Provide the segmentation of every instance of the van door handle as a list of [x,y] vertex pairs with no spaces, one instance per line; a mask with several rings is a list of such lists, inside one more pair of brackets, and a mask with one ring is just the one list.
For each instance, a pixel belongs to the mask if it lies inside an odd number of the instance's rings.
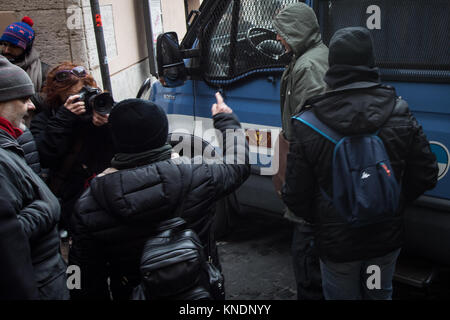
[[272,76],[268,76],[267,79],[267,81],[273,84],[277,83],[276,82],[275,78]]

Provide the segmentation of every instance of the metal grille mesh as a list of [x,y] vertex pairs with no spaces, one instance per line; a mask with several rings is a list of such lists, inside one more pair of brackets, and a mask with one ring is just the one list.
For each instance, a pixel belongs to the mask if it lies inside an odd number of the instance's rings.
[[[212,23],[204,29],[203,42],[204,69],[205,80],[233,80],[246,73],[256,70],[284,67],[289,61],[287,56],[280,58],[284,51],[283,47],[276,40],[276,35],[272,23],[273,19],[280,10],[288,4],[305,1],[287,0],[223,0],[220,9],[216,11],[216,16],[211,19]],[[248,31],[253,28],[263,28],[273,32],[258,29],[251,32],[247,37]]]
[[321,12],[325,15],[319,18],[323,27],[323,35],[325,43],[328,44],[334,32],[341,28],[351,26],[358,26],[367,27],[367,19],[373,14],[365,12],[370,5],[377,5],[380,9],[381,29],[373,29],[371,33],[374,40],[377,65],[383,68],[441,70],[450,70],[450,0],[328,0],[330,1],[320,1]]

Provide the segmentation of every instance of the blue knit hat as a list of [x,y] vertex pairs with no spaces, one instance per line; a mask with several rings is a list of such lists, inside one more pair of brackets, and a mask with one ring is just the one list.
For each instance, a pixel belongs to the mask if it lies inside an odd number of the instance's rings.
[[25,50],[30,46],[33,41],[35,37],[35,33],[32,27],[34,23],[31,17],[25,16],[21,22],[17,22],[9,25],[5,30],[0,40],[0,41],[4,41],[8,42]]

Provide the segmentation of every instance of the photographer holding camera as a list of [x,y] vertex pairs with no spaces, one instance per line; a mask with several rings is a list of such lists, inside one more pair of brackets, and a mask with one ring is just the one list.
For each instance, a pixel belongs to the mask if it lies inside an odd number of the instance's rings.
[[66,229],[69,225],[74,203],[89,184],[90,180],[108,167],[114,154],[110,129],[108,125],[108,115],[114,103],[111,96],[107,93],[102,93],[93,78],[84,67],[75,65],[69,62],[64,62],[51,70],[47,77],[47,81],[43,89],[45,103],[43,110],[33,118],[30,129],[35,138],[41,162],[42,167],[50,169],[49,176],[47,182],[54,194],[60,199],[62,210],[60,229]]

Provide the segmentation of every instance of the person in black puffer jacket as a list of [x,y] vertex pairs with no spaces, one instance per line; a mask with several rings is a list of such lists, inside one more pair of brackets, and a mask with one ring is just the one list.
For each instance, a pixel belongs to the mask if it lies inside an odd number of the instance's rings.
[[112,128],[115,145],[119,152],[112,161],[112,167],[93,180],[89,189],[83,194],[78,202],[72,219],[73,243],[69,255],[70,263],[81,267],[81,290],[71,290],[72,299],[110,299],[110,294],[107,282],[109,276],[111,293],[114,300],[129,299],[133,289],[140,283],[140,260],[144,244],[151,234],[153,226],[178,214],[191,224],[201,217],[213,216],[216,201],[237,189],[250,175],[250,166],[248,162],[248,145],[243,131],[237,118],[217,93],[218,102],[212,109],[214,125],[225,137],[225,131],[229,130],[242,139],[237,139],[237,144],[226,144],[226,154],[236,161],[229,164],[217,163],[205,164],[197,158],[190,160],[183,158],[172,158],[172,147],[167,143],[168,131],[168,122],[166,114],[162,108],[150,102],[138,99],[125,100],[116,105],[109,118]]
[[11,64],[0,55],[0,237],[0,300],[47,299],[52,300],[69,298],[69,292],[66,285],[66,265],[61,256],[57,228],[60,215],[60,207],[57,200],[45,184],[25,161],[24,152],[17,140],[23,134],[19,127],[27,111],[33,110],[34,106],[30,99],[34,92],[33,84],[27,74],[20,68]]
[[67,230],[74,205],[93,177],[107,168],[114,154],[112,139],[106,116],[101,115],[90,109],[81,101],[77,101],[79,92],[84,86],[97,87],[95,80],[83,67],[77,66],[69,62],[65,62],[52,69],[49,73],[43,90],[45,97],[41,112],[33,117],[30,128],[36,143],[42,168],[49,169],[47,183],[52,191],[60,200],[62,210],[60,228]]
[[17,140],[19,144],[22,148],[24,152],[26,161],[28,165],[32,168],[35,173],[39,175],[41,172],[41,168],[40,164],[39,155],[34,139],[33,135],[29,129],[25,128],[24,132]]
[[[419,124],[410,111],[406,102],[397,96],[394,88],[380,83],[378,69],[374,67],[374,58],[372,41],[369,31],[363,28],[344,28],[336,32],[330,42],[329,69],[324,78],[329,87],[328,93],[309,99],[308,103],[317,117],[332,129],[345,136],[373,133],[377,132],[384,144],[397,180],[401,186],[400,202],[397,212],[388,221],[352,229],[337,212],[332,203],[320,192],[321,187],[329,196],[332,192],[332,162],[335,145],[330,141],[300,121],[292,119],[296,140],[291,144],[286,175],[286,182],[283,189],[283,200],[292,211],[315,225],[316,242],[321,260],[324,294],[327,299],[359,299],[364,298],[389,299],[392,294],[392,278],[396,260],[403,242],[403,213],[406,204],[411,202],[426,191],[433,188],[437,182],[438,168],[435,155],[431,151],[428,141]],[[381,271],[382,290],[363,290],[365,282],[360,275],[367,274],[362,265],[384,265]]]
[[17,140],[24,152],[25,160],[27,163],[40,178],[44,181],[46,181],[46,175],[45,170],[43,171],[40,164],[40,160],[39,155],[35,141],[33,136],[30,130],[27,127],[23,128],[24,133],[20,136],[19,136]]

